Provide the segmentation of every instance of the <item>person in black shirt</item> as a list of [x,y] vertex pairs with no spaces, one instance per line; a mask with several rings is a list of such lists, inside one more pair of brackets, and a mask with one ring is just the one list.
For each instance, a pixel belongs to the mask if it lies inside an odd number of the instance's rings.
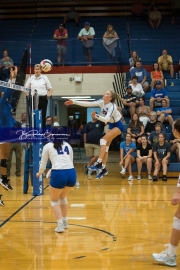
[[152,164],[152,147],[148,142],[146,136],[142,136],[141,138],[141,142],[137,147],[137,158],[136,158],[138,173],[137,180],[140,180],[141,178],[141,176],[142,164],[145,163],[147,167],[148,175],[148,179],[151,180],[152,180],[151,174]]
[[123,101],[124,108],[120,111],[123,116],[130,116],[130,117],[134,114],[136,110],[136,106],[139,104],[138,97],[136,95],[132,94],[132,88],[130,84],[126,89],[127,94],[122,98],[122,103]]
[[150,111],[150,122],[148,122],[145,128],[145,135],[146,133],[149,137],[151,135],[149,134],[153,131],[155,131],[155,126],[157,122],[160,122],[156,120],[157,115],[156,112],[152,111],[151,113]]
[[85,143],[86,156],[89,156],[90,158],[90,159],[89,163],[85,165],[85,172],[88,173],[88,167],[94,164],[97,160],[99,156],[100,150],[100,139],[102,138],[104,131],[105,123],[96,119],[97,118],[92,117],[92,121],[88,122],[84,129],[84,145]]
[[155,162],[155,168],[154,172],[153,181],[158,181],[157,176],[159,172],[161,166],[162,164],[163,172],[163,176],[162,180],[165,181],[167,181],[166,172],[167,174],[167,167],[169,163],[169,160],[171,152],[171,147],[169,143],[167,142],[165,142],[165,137],[163,133],[159,133],[158,137],[159,139],[159,141],[153,145],[153,150]]
[[170,136],[170,143],[172,144],[171,151],[172,153],[176,154],[176,156],[179,163],[180,161],[180,139],[176,139],[173,133],[173,131]]

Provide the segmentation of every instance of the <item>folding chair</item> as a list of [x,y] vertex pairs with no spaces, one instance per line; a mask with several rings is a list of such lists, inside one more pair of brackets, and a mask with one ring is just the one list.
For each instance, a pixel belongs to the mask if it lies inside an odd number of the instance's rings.
[[72,148],[74,153],[77,153],[77,159],[81,159],[81,153],[80,144],[80,140],[78,139],[70,139],[69,144],[70,144]]

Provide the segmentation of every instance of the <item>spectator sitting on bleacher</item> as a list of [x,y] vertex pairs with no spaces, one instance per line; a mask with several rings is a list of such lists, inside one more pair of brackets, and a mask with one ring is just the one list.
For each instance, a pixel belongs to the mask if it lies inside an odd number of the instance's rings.
[[[95,32],[93,27],[90,27],[90,23],[89,22],[85,22],[84,27],[79,33],[77,38],[81,40],[83,43],[83,51],[86,57],[86,62],[87,62],[91,63],[92,59],[92,51],[94,43],[93,39],[95,35]],[[91,66],[91,64],[88,65]]]
[[174,76],[174,72],[173,61],[171,56],[167,54],[167,50],[163,50],[162,53],[162,55],[158,58],[159,68],[161,70],[164,72],[170,72],[171,78],[175,77]]
[[70,11],[65,15],[64,20],[64,24],[65,26],[66,22],[73,21],[77,24],[75,25],[78,26],[79,16],[77,12],[76,12],[74,7],[70,7]]
[[135,143],[141,143],[141,137],[144,133],[144,127],[142,122],[140,121],[138,116],[137,113],[134,113],[132,116],[131,120],[128,125],[127,132],[127,133],[131,134],[132,138],[131,140]]
[[171,115],[172,113],[172,108],[168,107],[167,108],[167,103],[166,99],[162,99],[162,106],[161,108],[157,108],[156,110],[158,118],[158,122],[159,121],[162,123],[167,122],[172,126],[174,121]]
[[141,57],[140,59],[136,51],[133,51],[131,55],[131,58],[129,58],[130,70],[134,68],[137,61],[141,60]]
[[150,120],[151,121],[147,122],[147,124],[145,128],[145,135],[146,133],[149,137],[151,135],[149,134],[153,131],[155,131],[155,127],[156,123],[158,123],[157,119],[156,121],[156,115],[157,117],[156,112],[152,111],[150,113]]
[[113,27],[113,25],[109,24],[107,27],[107,31],[104,33],[103,38],[103,45],[106,49],[107,50],[109,55],[111,59],[115,57],[115,49],[117,46],[117,40],[118,36],[116,32]]
[[155,131],[152,131],[150,134],[148,142],[149,140],[149,144],[150,142],[153,146],[153,144],[158,142],[158,137],[160,133],[163,133],[164,135],[165,141],[169,141],[168,140],[166,132],[163,132],[162,129],[162,124],[159,122],[158,121],[155,125]]
[[131,69],[130,73],[131,75],[131,79],[133,76],[137,76],[138,77],[138,81],[142,86],[145,93],[147,91],[149,87],[149,83],[146,81],[147,75],[146,69],[142,68],[141,62],[139,61],[136,62],[136,67],[132,69]]
[[143,135],[142,137],[141,135],[141,144],[138,144],[137,149],[137,156],[136,160],[137,164],[137,172],[138,170],[137,180],[141,180],[141,176],[142,164],[145,163],[147,168],[148,176],[148,180],[152,180],[151,174],[152,164],[152,145],[149,144],[147,140],[147,137]]
[[160,25],[162,16],[161,15],[160,11],[157,10],[157,7],[154,7],[154,11],[150,12],[149,17],[149,22],[152,28],[154,29],[158,29],[159,25]]
[[145,94],[143,90],[142,86],[139,82],[138,84],[138,78],[137,76],[133,76],[131,79],[131,83],[129,84],[132,88],[133,92],[132,93],[138,97],[138,98],[144,96]]
[[135,113],[136,107],[139,104],[138,97],[133,94],[132,93],[132,87],[129,85],[126,89],[126,95],[124,95],[122,99],[122,104],[123,102],[124,107],[123,109],[119,108],[122,115],[125,116],[130,116],[130,117]]
[[139,119],[142,123],[143,123],[144,127],[145,128],[147,124],[150,120],[150,107],[145,105],[145,101],[144,97],[140,97],[139,100],[139,105],[140,105],[136,110],[137,115],[138,113]]
[[59,28],[55,30],[53,38],[56,40],[57,40],[57,44],[58,58],[58,64],[59,66],[61,61],[63,66],[64,66],[65,62],[66,55],[67,49],[67,43],[66,39],[68,39],[68,33],[66,29],[65,29],[63,24],[61,23],[59,26]]
[[137,18],[141,18],[141,20],[145,20],[145,16],[146,16],[144,12],[144,7],[141,2],[141,0],[133,0],[136,2],[132,5],[131,9],[132,13],[131,15],[133,20],[135,20]]
[[171,151],[172,153],[176,154],[176,156],[179,163],[180,161],[180,140],[175,138],[173,132],[172,132],[170,136],[170,143],[172,144]]
[[171,23],[173,26],[174,22],[175,17],[179,17],[180,11],[180,1],[178,0],[172,0],[172,8],[173,12],[172,15],[172,19]]
[[161,81],[156,81],[156,88],[151,91],[150,106],[151,111],[155,110],[154,109],[154,107],[161,107],[162,101],[162,99],[166,99],[168,108],[170,106],[169,101],[168,94],[166,90],[162,88],[162,84]]
[[151,90],[153,90],[156,84],[156,81],[161,81],[162,86],[164,89],[164,77],[163,72],[159,70],[159,65],[158,63],[154,63],[154,71],[151,71],[151,81],[152,79],[151,84]]
[[153,181],[158,181],[157,175],[158,175],[160,168],[162,165],[163,173],[162,181],[167,181],[167,176],[166,178],[167,171],[167,167],[170,162],[170,158],[171,150],[170,144],[167,142],[166,141],[166,137],[165,139],[164,133],[159,133],[158,136],[158,142],[153,145],[153,151],[155,162],[154,166],[155,166],[154,174],[153,179]]
[[125,175],[126,171],[126,169],[128,169],[129,175],[128,181],[132,181],[133,180],[132,171],[132,165],[135,161],[136,155],[135,149],[136,151],[136,145],[135,143],[131,141],[132,137],[130,133],[129,135],[127,132],[126,136],[126,140],[120,143],[120,160],[119,164],[121,168],[121,172],[119,172],[123,175]]
[[10,67],[11,69],[14,65],[13,60],[8,56],[8,52],[7,49],[4,49],[3,53],[3,57],[0,61],[0,80],[7,81],[9,80],[10,76]]

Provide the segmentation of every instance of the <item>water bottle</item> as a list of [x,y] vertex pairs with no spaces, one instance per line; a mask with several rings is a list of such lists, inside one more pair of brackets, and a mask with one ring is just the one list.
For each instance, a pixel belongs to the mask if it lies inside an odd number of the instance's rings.
[[178,74],[177,72],[175,78],[178,79]]

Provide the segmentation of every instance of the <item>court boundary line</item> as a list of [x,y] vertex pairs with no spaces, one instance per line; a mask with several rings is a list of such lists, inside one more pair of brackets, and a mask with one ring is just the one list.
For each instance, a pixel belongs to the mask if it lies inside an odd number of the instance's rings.
[[[69,225],[78,226],[78,227],[82,227],[90,229],[96,230],[100,232],[104,233],[110,236],[111,238],[112,236],[113,241],[116,241],[116,236],[113,234],[107,231],[97,228],[85,225],[84,225],[69,223]],[[24,220],[26,221],[20,220],[15,220],[10,222],[29,223],[41,223],[39,222],[50,224],[54,224],[52,223],[56,224],[57,222],[44,221],[38,220]],[[33,199],[35,198],[31,198],[31,200]]]
[[[37,197],[39,196],[37,195],[34,196],[19,208],[12,214],[0,224],[0,228],[1,228],[9,221],[18,213],[26,206]],[[48,187],[50,186],[48,185],[42,190],[44,190]]]

